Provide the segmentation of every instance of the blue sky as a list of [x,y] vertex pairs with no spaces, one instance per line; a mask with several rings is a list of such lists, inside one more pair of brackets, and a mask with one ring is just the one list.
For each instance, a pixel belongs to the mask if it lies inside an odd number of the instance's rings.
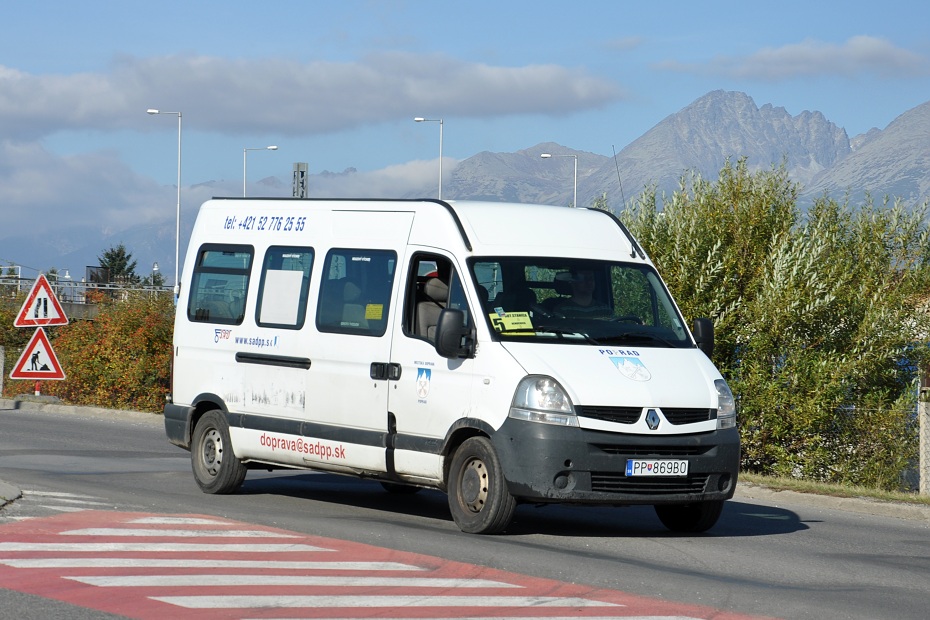
[[[243,149],[277,145],[278,151],[248,153],[249,184],[272,175],[288,181],[293,162],[308,162],[311,174],[358,169],[338,192],[397,194],[434,183],[438,153],[438,123],[413,123],[414,116],[443,119],[444,170],[481,151],[512,152],[550,141],[575,149],[609,156],[702,95],[717,89],[747,92],[758,104],[782,106],[792,115],[815,109],[854,136],[873,127],[883,128],[903,112],[930,99],[930,4],[922,2],[777,2],[474,1],[204,2],[165,0],[155,2],[6,2],[0,46],[0,205],[6,236],[21,230],[54,230],[91,221],[110,233],[140,223],[174,220],[178,117],[146,115],[146,108],[183,112],[182,202],[199,202],[208,195],[194,186],[209,181],[221,182],[232,193],[241,192]],[[17,261],[0,248],[0,262]]]

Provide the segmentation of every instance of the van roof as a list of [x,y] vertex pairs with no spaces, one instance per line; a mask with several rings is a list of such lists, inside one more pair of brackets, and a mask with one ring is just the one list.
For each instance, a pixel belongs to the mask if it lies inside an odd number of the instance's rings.
[[465,249],[475,255],[497,255],[501,256],[530,255],[571,256],[612,259],[625,254],[630,260],[650,262],[648,258],[624,225],[611,213],[594,209],[535,204],[465,200],[405,199],[318,199],[229,197],[212,199],[203,205],[202,210],[209,211],[245,208],[266,208],[288,203],[287,208],[302,207],[310,211],[344,212],[348,211],[373,212],[416,212],[408,243],[415,245],[435,246],[443,240],[460,239]]
[[540,248],[544,248],[556,255],[588,255],[605,253],[615,257],[619,250],[632,258],[645,259],[644,255],[633,238],[619,220],[610,213],[598,210],[547,205],[474,201],[447,201],[461,220],[472,245],[473,253],[485,255],[499,255],[540,254]]

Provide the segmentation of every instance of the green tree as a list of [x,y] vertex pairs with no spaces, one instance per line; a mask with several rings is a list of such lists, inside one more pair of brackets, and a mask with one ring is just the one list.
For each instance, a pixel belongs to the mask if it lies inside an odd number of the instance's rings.
[[930,235],[926,226],[927,207],[908,209],[897,203],[850,205],[823,197],[804,215],[796,206],[797,186],[788,180],[784,167],[751,173],[743,160],[732,166],[729,161],[714,184],[695,176],[681,181],[680,188],[659,207],[655,191],[648,191],[622,216],[654,260],[687,317],[708,316],[715,320],[717,337],[714,360],[739,398],[744,469],[757,472],[894,488],[917,451],[914,418],[916,368],[927,361],[930,318],[923,309],[930,296]]
[[131,253],[128,252],[124,244],[121,243],[116,246],[108,249],[100,256],[98,256],[99,265],[108,270],[109,278],[111,282],[131,284],[137,284],[142,280],[135,272],[137,261],[133,260]]

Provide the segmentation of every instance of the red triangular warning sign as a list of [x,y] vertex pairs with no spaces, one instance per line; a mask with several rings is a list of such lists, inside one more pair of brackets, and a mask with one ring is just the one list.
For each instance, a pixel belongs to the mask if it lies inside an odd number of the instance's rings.
[[10,374],[10,379],[64,380],[66,377],[43,329],[39,327],[36,331]]
[[44,274],[40,274],[36,280],[20,312],[14,322],[14,327],[35,327],[64,325],[69,323],[64,311]]

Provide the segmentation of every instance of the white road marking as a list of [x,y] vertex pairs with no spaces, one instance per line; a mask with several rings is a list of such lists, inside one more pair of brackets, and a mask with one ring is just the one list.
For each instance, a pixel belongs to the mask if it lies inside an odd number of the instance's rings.
[[[0,558],[0,563],[15,568],[202,568],[205,564],[203,558],[179,559],[147,558],[91,558],[70,557],[66,558]],[[373,571],[426,571],[431,569],[406,564],[390,562],[335,562],[279,561],[251,560],[223,560],[222,567],[230,569],[289,570]]]
[[120,528],[87,528],[60,532],[61,535],[76,536],[104,536],[127,537],[216,537],[239,538],[298,538],[302,536],[283,534],[261,530],[178,530]]
[[0,542],[0,552],[7,551],[70,552],[172,552],[187,553],[191,552],[236,553],[272,553],[295,552],[322,552],[330,550],[304,544],[234,544],[142,543],[56,543]]
[[294,596],[274,595],[268,596],[228,595],[224,596],[180,596],[150,597],[154,600],[190,609],[292,608],[296,607],[319,608],[354,608],[449,607],[475,608],[480,607],[572,607],[576,608],[597,607],[625,607],[622,605],[578,597],[505,596],[360,596],[356,595],[336,596]]
[[86,576],[66,576],[66,578],[91,585],[105,587],[181,587],[186,586],[205,587],[228,586],[294,586],[359,587],[452,588],[520,588],[522,586],[489,580],[457,578],[379,577],[322,576],[306,575],[185,574],[181,575]]

